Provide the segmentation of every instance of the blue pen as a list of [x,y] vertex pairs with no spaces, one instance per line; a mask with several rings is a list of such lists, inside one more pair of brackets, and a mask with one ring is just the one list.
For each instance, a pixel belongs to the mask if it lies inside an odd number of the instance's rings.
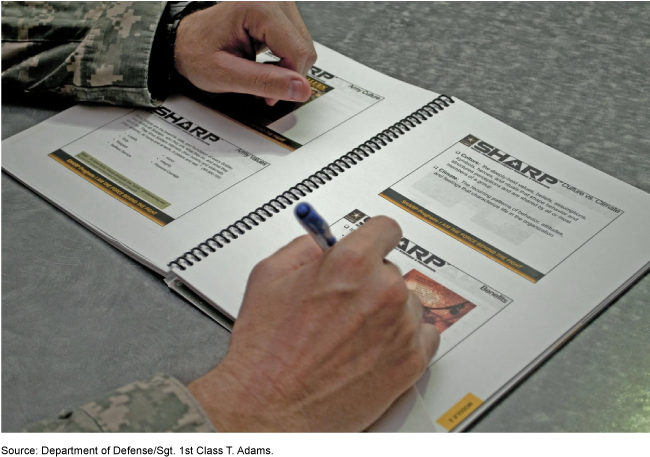
[[301,224],[323,250],[324,251],[336,243],[336,238],[332,235],[328,225],[314,209],[312,206],[307,203],[299,203],[295,209],[295,214],[298,220]]

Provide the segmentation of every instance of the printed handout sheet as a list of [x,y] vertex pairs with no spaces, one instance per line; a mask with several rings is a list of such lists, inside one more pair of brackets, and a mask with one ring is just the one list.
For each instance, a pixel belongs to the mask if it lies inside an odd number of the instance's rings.
[[177,219],[206,201],[268,166],[269,163],[247,152],[189,119],[163,106],[149,112],[138,110],[130,112],[105,126],[48,155],[80,176],[151,220],[163,226]]
[[554,176],[536,164],[528,164],[517,158],[517,151],[503,151],[473,135],[469,135],[434,157],[382,192],[381,196],[418,218],[490,258],[508,269],[533,282],[537,282],[610,223],[623,214],[623,210]]
[[[409,233],[405,233],[400,242],[386,258],[398,267],[403,274],[407,288],[415,293],[424,305],[423,320],[435,326],[442,335],[440,346],[432,363],[441,358],[476,329],[513,301],[503,293],[471,276],[437,255],[429,245],[407,238]],[[360,210],[355,210],[331,225],[332,234],[339,239],[356,230],[370,217]]]

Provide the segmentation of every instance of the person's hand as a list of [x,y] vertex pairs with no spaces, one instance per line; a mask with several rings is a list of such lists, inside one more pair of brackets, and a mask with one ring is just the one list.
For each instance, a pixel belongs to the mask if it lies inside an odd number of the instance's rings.
[[[269,105],[275,104],[278,100],[305,101],[309,98],[311,91],[309,84],[304,76],[314,63],[317,57],[311,37],[294,3],[290,2],[225,2],[189,15],[180,22],[175,43],[175,65],[178,72],[198,88],[213,93],[231,92],[252,94],[265,98]],[[278,65],[261,64],[254,62],[256,55],[268,48],[281,59]]]
[[439,336],[434,326],[421,322],[423,305],[407,288],[397,267],[383,259],[400,241],[401,231],[395,220],[376,216],[324,253],[309,236],[300,237],[257,265],[250,276],[241,311],[234,327],[228,352],[218,367],[189,385],[189,389],[201,404],[217,429],[224,432],[237,431],[361,431],[373,423],[424,371],[437,349]]

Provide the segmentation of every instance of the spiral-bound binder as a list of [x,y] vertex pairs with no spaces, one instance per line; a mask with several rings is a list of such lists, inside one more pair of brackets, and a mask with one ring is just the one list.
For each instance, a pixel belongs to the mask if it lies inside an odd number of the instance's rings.
[[[229,329],[239,310],[248,275],[255,264],[301,233],[287,208],[303,198],[326,206],[333,234],[340,237],[360,228],[365,216],[387,214],[401,225],[404,238],[386,258],[402,271],[407,285],[428,308],[423,317],[441,332],[442,342],[431,368],[433,374],[418,384],[418,391],[437,431],[462,430],[538,364],[543,361],[628,285],[650,268],[650,250],[632,246],[623,240],[636,238],[650,222],[650,197],[523,135],[457,99],[443,95],[376,134],[276,196],[170,262],[167,284]],[[417,412],[416,402],[404,411],[394,411],[374,426],[377,431],[394,430],[394,414],[400,423]],[[616,271],[597,260],[604,257],[625,259],[626,272]],[[576,296],[575,285],[580,283],[587,292]]]
[[[423,317],[443,333],[431,377],[418,382],[422,410],[427,412],[436,431],[461,430],[650,268],[647,229],[650,224],[650,196],[516,131],[455,97],[433,93],[386,77],[317,44],[319,57],[313,99],[288,116],[284,121],[268,116],[265,123],[247,123],[236,110],[216,114],[217,108],[177,95],[152,111],[77,106],[3,142],[3,169],[123,252],[162,275],[168,286],[228,329],[238,315],[250,273],[256,264],[304,232],[286,209],[307,197],[331,225],[334,236],[343,237],[362,227],[365,216],[387,215],[399,222],[404,237],[386,257],[403,272],[404,281],[428,309]],[[313,129],[301,137],[291,130],[294,121]],[[398,415],[411,413],[414,404],[406,402]],[[376,427],[394,430],[384,421]],[[385,119],[389,126],[376,132]]]
[[453,97],[443,94],[429,102],[407,116],[378,133],[343,155],[248,214],[184,253],[168,264],[169,268],[177,268],[182,271],[240,237],[294,203],[302,198],[307,196],[343,173],[401,137],[452,105],[454,102]]

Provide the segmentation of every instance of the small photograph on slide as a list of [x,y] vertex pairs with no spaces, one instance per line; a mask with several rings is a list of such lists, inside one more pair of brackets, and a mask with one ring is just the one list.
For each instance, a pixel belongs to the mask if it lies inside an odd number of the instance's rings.
[[422,302],[424,307],[423,321],[434,325],[441,334],[477,306],[454,292],[415,269],[413,269],[403,276],[408,289],[414,292]]

